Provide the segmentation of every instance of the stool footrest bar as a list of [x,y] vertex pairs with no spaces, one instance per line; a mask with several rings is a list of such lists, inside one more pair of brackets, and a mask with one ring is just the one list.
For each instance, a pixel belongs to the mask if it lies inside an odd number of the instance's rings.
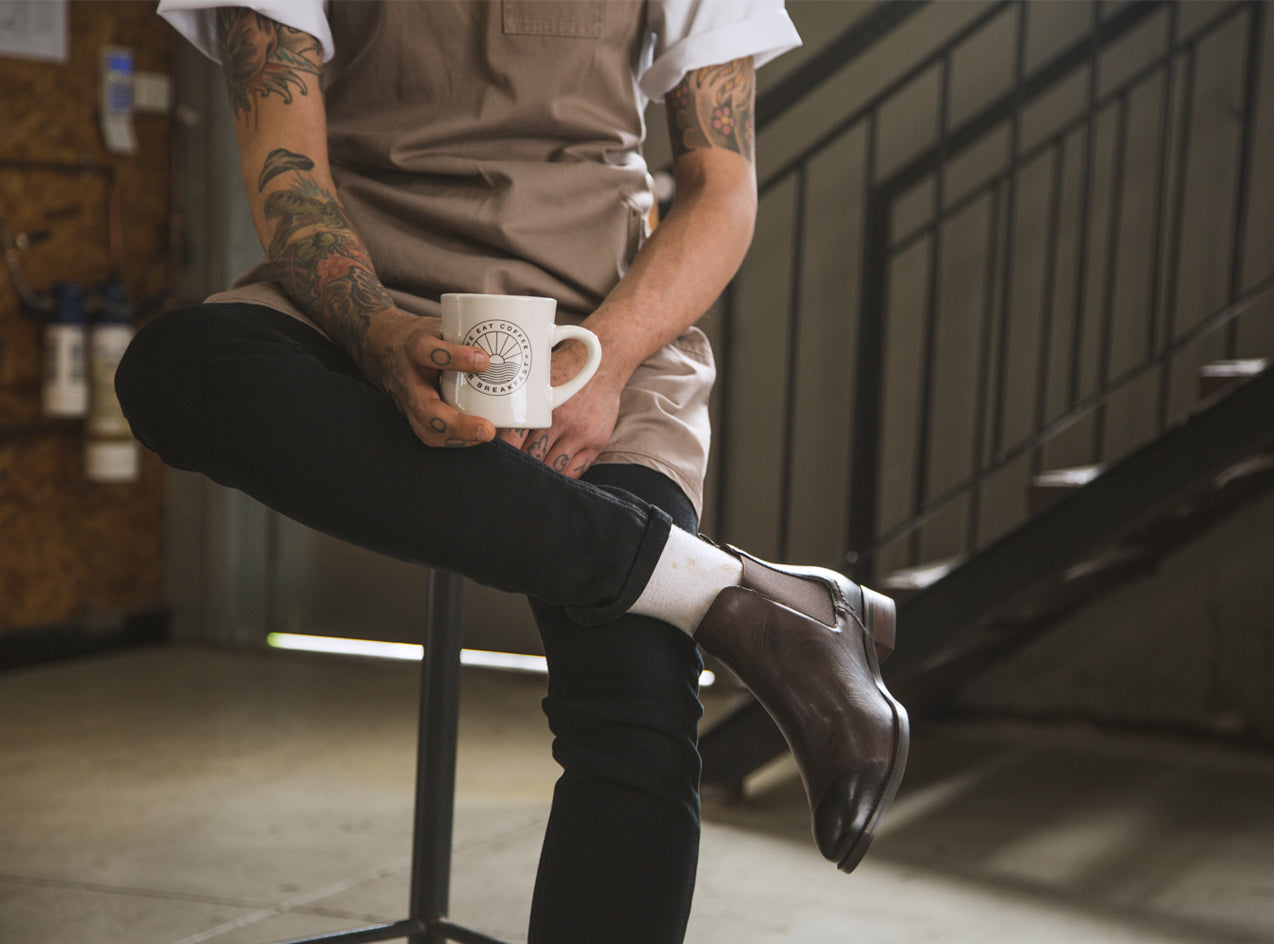
[[440,921],[429,928],[435,935],[430,940],[448,941],[457,944],[507,944],[507,942],[489,936],[483,933],[446,921]]
[[300,938],[291,939],[278,944],[365,944],[373,942],[396,940],[424,933],[426,927],[418,920],[403,920],[393,923],[370,926]]

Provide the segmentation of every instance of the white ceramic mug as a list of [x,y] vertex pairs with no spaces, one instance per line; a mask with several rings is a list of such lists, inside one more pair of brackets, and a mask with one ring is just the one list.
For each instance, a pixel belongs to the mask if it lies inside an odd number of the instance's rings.
[[[553,410],[579,391],[595,373],[601,361],[601,345],[594,333],[582,327],[555,324],[556,300],[548,297],[462,293],[451,293],[441,296],[443,337],[448,342],[480,348],[490,356],[489,366],[476,375],[457,371],[443,371],[441,381],[442,399],[464,413],[488,418],[499,428],[530,429],[551,427]],[[574,378],[556,387],[550,386],[552,347],[569,338],[584,342],[588,352],[586,363]]]

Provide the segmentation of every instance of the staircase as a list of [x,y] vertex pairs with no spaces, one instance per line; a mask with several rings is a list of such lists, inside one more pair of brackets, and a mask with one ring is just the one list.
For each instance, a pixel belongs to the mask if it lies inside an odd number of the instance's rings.
[[[917,710],[931,708],[989,660],[1011,652],[1107,590],[1151,573],[1162,558],[1274,486],[1274,369],[1266,366],[1230,391],[1214,394],[1183,422],[1096,475],[1089,468],[1076,475],[1040,474],[1030,486],[1035,503],[1048,503],[1019,528],[925,586],[898,595],[901,623],[908,627],[888,668],[891,689]],[[881,583],[892,590],[896,579],[889,575]],[[1058,479],[1069,482],[1069,489],[1057,486]]]
[[[847,408],[845,534],[841,559],[823,561],[894,596],[899,606],[899,647],[883,669],[890,687],[917,716],[937,710],[967,681],[1113,588],[1152,574],[1161,560],[1274,486],[1274,247],[1260,241],[1250,219],[1265,11],[1260,3],[1209,4],[1200,16],[1169,3],[1084,4],[1088,27],[1042,53],[1030,3],[993,3],[973,9],[948,38],[761,182],[763,242],[767,210],[792,232],[786,330],[788,359],[780,456],[773,475],[774,555],[785,560],[812,524],[801,519],[802,374],[808,372],[811,249],[821,227],[805,224],[825,154],[861,140],[857,227],[852,406]],[[751,320],[747,264],[723,312],[724,364],[715,525],[723,537],[754,549],[757,540],[741,538],[770,505],[748,497],[731,462],[747,367],[739,361]],[[702,734],[705,791],[737,794],[746,776],[787,749],[760,705],[748,700]],[[1231,44],[1238,112],[1222,170],[1194,144],[1210,121],[1202,97],[1218,42]],[[1012,36],[1010,85],[953,121],[957,65],[989,38]],[[889,164],[879,142],[892,104],[930,79],[938,101],[936,133]],[[889,23],[864,18],[872,43],[895,39],[946,4],[894,7]],[[1080,88],[1083,108],[1040,133],[1040,110],[1067,88]],[[1186,245],[1197,231],[1226,232],[1226,248],[1199,262]],[[1002,147],[974,186],[957,181],[997,135]],[[1196,197],[1204,164],[1212,177],[1224,174],[1223,200]],[[1200,308],[1199,283],[1224,285],[1219,301]],[[984,222],[973,240],[959,230],[972,214]],[[1155,144],[1150,161],[1129,142],[1138,136]],[[781,114],[761,97],[757,115]],[[920,204],[928,218],[902,225]],[[784,103],[801,99],[787,81]],[[869,47],[841,37],[839,49]],[[815,84],[835,73],[823,62]]]

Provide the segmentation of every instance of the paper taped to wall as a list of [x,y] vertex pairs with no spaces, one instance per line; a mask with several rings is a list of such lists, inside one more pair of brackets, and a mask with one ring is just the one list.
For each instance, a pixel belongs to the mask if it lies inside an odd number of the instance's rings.
[[0,56],[64,63],[68,61],[67,20],[67,0],[0,0]]

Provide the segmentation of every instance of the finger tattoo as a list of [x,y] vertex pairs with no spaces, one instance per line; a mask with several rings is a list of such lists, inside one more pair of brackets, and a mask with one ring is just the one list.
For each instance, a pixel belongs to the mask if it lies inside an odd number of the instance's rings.
[[446,349],[436,348],[430,352],[430,359],[435,366],[440,367],[445,367],[451,363],[451,355]]
[[432,417],[429,421],[430,428],[439,434],[447,432],[447,423],[438,417]]
[[527,447],[527,452],[533,457],[541,461],[545,459],[548,449],[548,434],[545,433]]
[[570,456],[562,453],[555,461],[553,465],[556,470],[560,472],[565,472],[570,460]]

